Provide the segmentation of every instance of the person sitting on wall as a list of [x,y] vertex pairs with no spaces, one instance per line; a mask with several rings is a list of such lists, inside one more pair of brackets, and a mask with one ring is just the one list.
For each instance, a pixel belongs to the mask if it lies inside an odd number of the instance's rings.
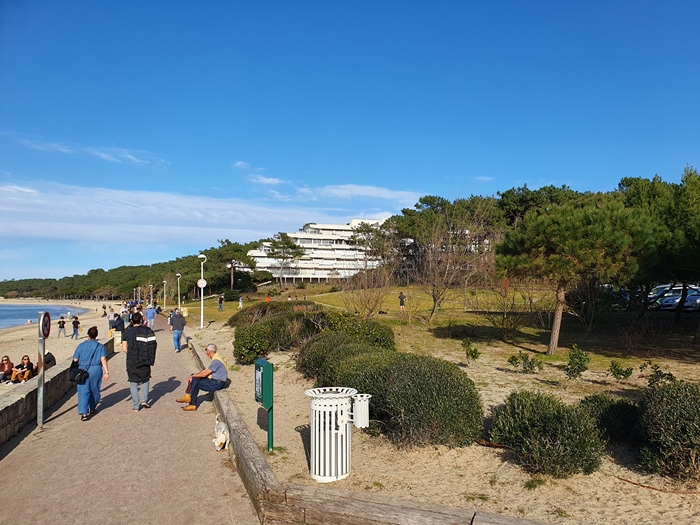
[[25,382],[33,377],[34,365],[32,364],[28,355],[24,355],[20,363],[13,368],[12,372],[11,381],[15,383]]
[[6,356],[2,356],[0,366],[0,381],[9,381],[12,375],[14,364],[10,361],[9,357],[5,355]]
[[205,369],[201,371],[190,375],[186,392],[184,396],[176,400],[179,403],[188,403],[182,410],[189,411],[197,411],[197,397],[200,390],[212,392],[225,388],[228,383],[228,373],[226,365],[217,353],[217,346],[211,342],[206,348],[205,351],[208,357],[212,360],[209,366]]

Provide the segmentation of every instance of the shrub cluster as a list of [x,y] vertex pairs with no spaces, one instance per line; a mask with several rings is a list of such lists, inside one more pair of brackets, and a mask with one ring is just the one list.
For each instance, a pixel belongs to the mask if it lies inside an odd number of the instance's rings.
[[328,353],[337,347],[348,343],[359,342],[347,334],[341,332],[325,331],[317,334],[307,341],[305,345],[300,349],[297,358],[297,370],[302,373],[305,377],[316,380],[319,374]]
[[646,390],[640,405],[640,418],[643,435],[646,443],[642,451],[642,462],[650,471],[681,479],[700,479],[700,385],[683,381],[672,381]]
[[290,310],[270,317],[266,317],[254,324],[240,326],[236,328],[234,344],[234,357],[244,364],[253,363],[258,357],[263,357],[276,350],[286,350],[313,336],[319,330],[314,324],[310,322],[303,312]]
[[372,346],[388,349],[395,349],[394,333],[390,327],[375,321],[365,319],[359,316],[335,311],[324,311],[323,320],[319,319],[319,324],[323,324],[324,328],[329,330],[343,332],[355,338]]
[[483,410],[480,398],[473,382],[455,364],[432,357],[386,351],[378,351],[370,354],[356,355],[346,360],[337,367],[337,378],[342,384],[372,395],[370,402],[370,417],[381,422],[385,434],[394,443],[407,446],[414,445],[439,444],[450,446],[464,446],[472,444],[480,434],[483,424]]
[[639,410],[636,404],[630,401],[612,396],[608,394],[594,394],[581,399],[580,406],[592,416],[602,436],[612,441],[627,441],[639,438]]
[[527,391],[513,392],[506,401],[505,405],[496,410],[491,436],[492,441],[510,446],[517,452],[520,462],[533,473],[546,474],[560,478],[583,472],[589,474],[599,468],[604,451],[604,446],[594,420],[588,412],[578,407],[567,406],[553,395]]
[[227,325],[234,328],[251,325],[273,316],[294,311],[310,312],[320,310],[320,306],[311,301],[285,301],[263,302],[256,303],[236,313],[227,321]]

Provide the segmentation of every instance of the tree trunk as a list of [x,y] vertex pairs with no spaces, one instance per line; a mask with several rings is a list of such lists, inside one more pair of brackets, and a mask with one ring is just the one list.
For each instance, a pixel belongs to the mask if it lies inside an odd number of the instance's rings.
[[565,296],[565,284],[560,281],[556,293],[556,303],[550,338],[547,351],[547,355],[554,355],[557,349],[564,307],[566,303]]

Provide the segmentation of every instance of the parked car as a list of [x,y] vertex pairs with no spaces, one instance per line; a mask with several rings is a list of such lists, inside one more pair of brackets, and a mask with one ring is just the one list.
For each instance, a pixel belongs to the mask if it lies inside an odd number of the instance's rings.
[[[666,295],[658,301],[661,309],[666,310],[675,310],[680,300],[682,293],[682,287],[674,287],[666,293]],[[689,287],[687,291],[687,296],[683,306],[683,310],[696,310],[700,309],[700,291]]]

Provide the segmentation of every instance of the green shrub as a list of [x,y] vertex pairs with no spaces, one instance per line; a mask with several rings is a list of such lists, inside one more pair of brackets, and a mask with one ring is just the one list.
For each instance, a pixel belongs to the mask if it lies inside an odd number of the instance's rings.
[[639,410],[636,404],[630,401],[614,397],[608,394],[594,394],[581,399],[580,406],[592,416],[602,436],[613,441],[626,441],[638,438],[639,434]]
[[650,360],[648,360],[640,365],[640,372],[644,372],[648,368],[650,368],[650,372],[647,377],[648,383],[648,387],[652,388],[677,381],[675,377],[671,372],[663,372],[660,365],[658,363],[654,363]]
[[633,371],[633,367],[623,368],[619,361],[612,360],[609,368],[608,373],[614,377],[618,381],[626,380],[632,375]]
[[531,357],[520,350],[517,355],[513,355],[508,358],[508,363],[517,368],[521,368],[524,373],[535,373],[536,369],[543,370],[543,364],[541,360],[535,357]]
[[700,479],[700,385],[683,381],[675,381],[646,389],[640,405],[640,418],[643,435],[646,443],[642,451],[642,462],[651,471],[679,479]]
[[376,352],[357,354],[339,363],[336,373],[337,386],[343,386],[357,389],[359,393],[367,393],[373,396],[370,400],[370,419],[381,421],[388,419],[389,415],[386,410],[386,390],[388,386],[389,371],[392,365],[403,357],[401,353],[389,350],[382,350]]
[[244,326],[237,329],[235,338],[233,354],[236,359],[242,363],[247,364],[253,363],[256,359],[267,355],[272,344],[271,324],[262,322],[249,326]]
[[323,353],[324,359],[318,368],[318,372],[315,383],[315,387],[336,386],[347,386],[338,382],[338,370],[340,365],[346,360],[356,355],[384,351],[381,348],[368,346],[364,343],[360,343],[352,342],[333,347]]
[[[350,343],[358,342],[358,340],[347,334],[340,332],[328,331],[324,331],[311,338],[300,350],[297,356],[297,370],[302,373],[305,377],[314,379],[318,378],[322,366],[327,354],[338,346]],[[345,385],[336,385],[339,386],[347,386]]]
[[324,311],[323,320],[319,319],[319,323],[323,323],[326,329],[343,332],[365,342],[370,345],[388,349],[395,349],[394,333],[391,328],[376,321],[367,320],[355,315],[333,311]]
[[467,365],[469,365],[471,361],[474,361],[480,357],[481,353],[472,343],[471,339],[467,338],[462,341],[462,347],[465,351],[465,354]]
[[569,353],[569,358],[565,370],[566,375],[569,380],[580,378],[583,372],[587,371],[590,360],[590,355],[582,350],[574,343]]
[[536,392],[523,391],[511,393],[504,405],[495,411],[494,422],[491,434],[492,441],[510,446],[517,452],[520,462],[529,470],[537,474],[545,474],[560,478],[583,472],[589,474],[599,468],[604,451],[604,446],[594,420],[586,411],[578,407],[567,406],[555,396]]
[[276,350],[287,350],[300,344],[314,335],[318,329],[314,324],[310,322],[303,312],[288,311],[264,319],[254,324],[241,326],[236,329],[234,344],[234,356],[243,363],[253,363],[258,357],[263,357]]
[[470,446],[480,434],[483,427],[483,410],[480,398],[473,381],[455,364],[439,359],[427,356],[407,354],[401,354],[402,358],[398,360],[389,367],[385,392],[386,413],[389,417],[385,422],[385,431],[388,438],[399,445],[417,445],[440,444],[448,446]]
[[261,301],[249,307],[239,311],[230,318],[226,324],[231,327],[236,328],[251,325],[277,315],[294,311],[311,312],[321,309],[321,306],[309,301],[281,301],[267,302]]

